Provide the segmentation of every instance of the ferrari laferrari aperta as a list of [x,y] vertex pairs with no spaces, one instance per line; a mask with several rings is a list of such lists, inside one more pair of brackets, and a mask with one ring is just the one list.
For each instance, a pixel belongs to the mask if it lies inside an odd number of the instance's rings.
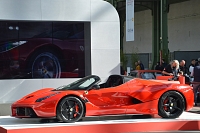
[[164,118],[176,118],[180,116],[184,110],[190,110],[193,106],[194,98],[192,88],[191,86],[177,83],[178,82],[159,80],[148,80],[119,75],[111,75],[105,83],[100,84],[100,77],[93,75],[91,75],[78,80],[68,85],[61,86],[57,88],[49,88],[41,89],[26,96],[16,102],[12,104],[12,116],[19,118],[50,118],[55,117],[59,120],[65,122],[74,122],[78,121],[83,117],[93,116],[114,115],[139,114],[157,114]]

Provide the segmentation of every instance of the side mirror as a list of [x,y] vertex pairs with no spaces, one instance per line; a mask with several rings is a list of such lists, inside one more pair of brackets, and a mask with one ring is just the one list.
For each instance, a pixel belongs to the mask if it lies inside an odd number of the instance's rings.
[[92,88],[96,90],[100,89],[100,86],[98,85],[93,85],[93,87]]

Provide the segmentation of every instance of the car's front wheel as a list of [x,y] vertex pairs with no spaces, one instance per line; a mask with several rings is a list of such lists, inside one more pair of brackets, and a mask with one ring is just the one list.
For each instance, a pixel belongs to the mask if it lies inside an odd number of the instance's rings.
[[67,97],[66,97],[63,99],[61,101],[58,105],[57,110],[57,118],[61,121],[69,123],[70,122],[74,122],[78,121],[83,117],[84,113],[84,107],[82,102],[79,98],[71,96]]
[[175,91],[168,91],[163,94],[159,100],[158,107],[158,113],[161,117],[166,118],[176,118],[180,116],[183,112],[185,108],[185,101],[183,97],[179,92]]

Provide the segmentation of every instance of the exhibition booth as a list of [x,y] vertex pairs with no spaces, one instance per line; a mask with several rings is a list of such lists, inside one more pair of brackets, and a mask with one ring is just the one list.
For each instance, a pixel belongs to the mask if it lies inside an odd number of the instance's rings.
[[[0,84],[1,87],[0,92],[0,115],[2,109],[9,112],[11,108],[4,108],[3,104],[10,104],[30,93],[43,88],[56,88],[63,85],[66,85],[80,78],[90,75],[98,75],[104,81],[112,74],[120,74],[120,25],[118,13],[112,5],[107,2],[100,0],[16,0],[1,0],[0,3]],[[97,117],[91,120],[83,119],[83,121],[72,123],[61,123],[57,122],[41,123],[36,119],[19,119],[8,116],[0,116],[0,127],[0,133],[27,133],[44,132],[53,133],[57,132],[62,133],[81,132],[94,133],[109,133],[157,131],[194,130],[199,130],[200,124],[198,115],[185,112],[178,119],[162,119],[155,115],[143,120],[141,116],[138,120],[133,117],[126,119],[123,117],[117,117],[113,120],[108,117]],[[116,95],[120,97],[122,95]]]
[[110,74],[119,74],[120,70],[120,27],[118,14],[114,7],[105,1],[97,0],[45,0],[20,0],[16,1],[10,0],[1,0],[0,3],[0,55],[0,84],[1,88],[0,93],[0,104],[11,103],[25,95],[36,90],[47,87],[57,87],[71,83],[71,82],[88,75],[96,75],[100,76],[103,82]]

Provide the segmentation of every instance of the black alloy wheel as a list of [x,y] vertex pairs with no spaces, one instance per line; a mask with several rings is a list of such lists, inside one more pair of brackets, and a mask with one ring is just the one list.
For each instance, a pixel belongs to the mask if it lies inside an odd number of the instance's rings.
[[159,115],[163,118],[176,118],[180,116],[183,112],[185,109],[185,101],[183,97],[179,92],[175,91],[168,91],[163,94],[159,100],[158,107],[158,115]]
[[84,114],[84,107],[82,102],[79,98],[71,96],[67,97],[66,97],[58,104],[57,111],[57,117],[60,121],[67,122],[67,123],[79,121],[83,116]]

